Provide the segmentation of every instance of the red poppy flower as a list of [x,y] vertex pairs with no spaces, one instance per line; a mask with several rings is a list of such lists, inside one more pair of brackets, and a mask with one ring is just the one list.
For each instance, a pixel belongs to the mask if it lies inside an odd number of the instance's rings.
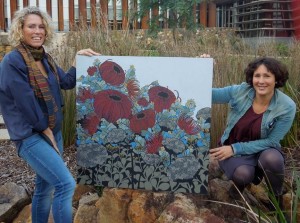
[[91,115],[82,120],[81,124],[84,129],[88,131],[87,132],[91,135],[94,135],[92,134],[96,133],[100,120],[99,119],[94,113],[93,115]]
[[128,81],[126,86],[127,88],[128,94],[131,99],[132,99],[136,98],[140,90],[139,85],[137,81],[137,80],[132,79]]
[[105,61],[105,62],[101,64],[99,68],[100,74],[103,80],[107,83],[114,86],[118,86],[123,83],[124,83],[125,79],[125,73],[121,66],[120,67],[117,63],[110,61]]
[[93,76],[96,71],[97,71],[97,67],[93,66],[88,68],[87,72],[89,76]]
[[105,91],[100,91],[93,97],[95,98],[94,103],[94,109],[99,118],[104,118],[109,122],[114,123],[119,119],[123,118],[127,118],[128,119],[131,115],[132,102],[130,100],[126,95],[118,91],[114,90],[103,90]]
[[155,124],[155,111],[152,109],[147,109],[136,114],[130,118],[130,127],[133,132],[137,133],[141,133],[142,130],[147,130],[148,128],[152,128]]
[[150,88],[148,92],[150,101],[154,103],[154,108],[156,112],[160,112],[164,110],[162,109],[169,109],[174,101],[175,103],[176,98],[173,92],[167,88],[160,86],[155,86],[151,88]]
[[146,98],[142,97],[143,98],[139,98],[137,102],[138,104],[139,105],[145,107],[149,105],[149,102]]
[[91,93],[90,89],[84,88],[79,88],[78,90],[77,97],[78,101],[83,102],[87,99],[91,99],[93,98],[93,94]]
[[201,129],[201,128],[196,122],[193,118],[183,115],[178,119],[178,126],[188,134],[190,135],[194,135],[198,133]]
[[163,138],[161,134],[156,134],[158,135],[153,136],[150,140],[146,142],[146,147],[148,155],[149,154],[153,154],[157,153],[159,149],[162,145]]

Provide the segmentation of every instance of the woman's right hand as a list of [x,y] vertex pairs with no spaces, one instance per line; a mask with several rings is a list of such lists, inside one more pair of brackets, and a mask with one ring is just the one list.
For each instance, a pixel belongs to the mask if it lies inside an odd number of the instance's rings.
[[42,134],[44,134],[50,141],[53,147],[56,151],[59,155],[60,154],[55,138],[51,129],[49,127],[43,131]]
[[213,159],[217,159],[219,161],[224,160],[234,155],[234,154],[233,150],[231,146],[225,145],[227,146],[223,146],[216,148],[214,148],[209,150],[210,152],[210,157]]
[[[93,56],[98,56],[102,54],[96,52],[89,48],[87,49],[83,49],[78,51],[76,54],[77,55]],[[76,67],[76,59],[74,59],[73,64],[72,66]]]

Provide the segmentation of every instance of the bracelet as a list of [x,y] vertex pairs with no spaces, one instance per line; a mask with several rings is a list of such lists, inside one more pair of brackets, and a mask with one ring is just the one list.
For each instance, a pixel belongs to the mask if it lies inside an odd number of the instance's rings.
[[229,146],[231,147],[233,153],[234,155],[234,150],[232,145]]

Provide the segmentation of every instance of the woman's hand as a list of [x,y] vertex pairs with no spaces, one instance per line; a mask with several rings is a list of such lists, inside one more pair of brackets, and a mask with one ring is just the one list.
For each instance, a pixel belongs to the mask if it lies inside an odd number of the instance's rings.
[[202,54],[198,57],[203,58],[210,58],[211,57],[210,54]]
[[221,147],[210,149],[210,158],[213,159],[217,159],[219,161],[224,160],[234,155],[233,151],[231,146],[223,146]]
[[59,149],[58,149],[56,141],[53,134],[52,130],[48,127],[48,128],[43,131],[42,134],[44,134],[46,136],[45,140],[50,140],[51,143],[53,147],[56,151],[59,155],[60,154]]
[[[96,52],[89,48],[87,49],[83,49],[78,51],[76,54],[77,55],[93,56],[98,56],[102,54]],[[74,67],[76,67],[76,59],[74,59],[73,64]]]

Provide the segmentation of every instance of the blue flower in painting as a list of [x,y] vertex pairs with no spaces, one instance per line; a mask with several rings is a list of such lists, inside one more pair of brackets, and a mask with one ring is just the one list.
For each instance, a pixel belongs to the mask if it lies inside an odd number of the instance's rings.
[[198,146],[196,147],[200,147],[204,146],[203,141],[200,139],[199,139],[196,144]]
[[171,164],[170,154],[162,147],[161,147],[159,151],[159,155],[161,159],[161,162],[162,160],[164,166],[167,167]]
[[132,142],[131,141],[130,146],[133,148],[137,147],[137,143],[136,142]]

